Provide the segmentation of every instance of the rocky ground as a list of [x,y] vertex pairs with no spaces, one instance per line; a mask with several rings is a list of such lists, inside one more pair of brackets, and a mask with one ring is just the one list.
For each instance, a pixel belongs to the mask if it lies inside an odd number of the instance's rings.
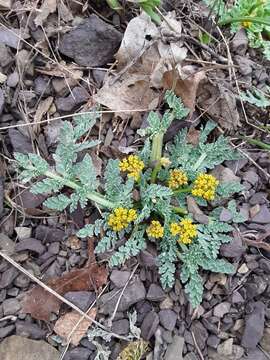
[[[160,287],[156,262],[156,248],[151,245],[136,259],[129,261],[124,268],[110,270],[104,289],[71,287],[61,295],[85,312],[95,308],[96,320],[110,328],[114,335],[107,344],[103,337],[96,337],[94,342],[84,335],[91,323],[86,324],[78,341],[61,341],[54,324],[68,312],[68,306],[62,304],[59,312],[51,315],[47,321],[40,320],[24,311],[23,300],[27,291],[33,287],[34,281],[29,274],[44,282],[67,273],[73,269],[83,269],[88,258],[88,243],[77,238],[74,234],[86,218],[90,223],[98,217],[98,211],[93,208],[57,215],[48,213],[42,206],[45,197],[31,194],[28,188],[18,183],[12,162],[14,151],[26,153],[37,151],[49,160],[55,147],[63,120],[76,112],[92,109],[96,100],[114,111],[149,107],[149,103],[161,95],[163,91],[147,88],[137,88],[136,94],[129,92],[129,103],[125,103],[125,93],[131,89],[125,86],[126,77],[134,76],[134,63],[118,68],[117,78],[111,86],[111,93],[118,93],[120,105],[115,105],[115,99],[109,98],[106,88],[114,67],[114,55],[118,50],[129,20],[137,14],[128,8],[125,14],[118,15],[103,4],[99,5],[69,1],[65,3],[46,0],[41,4],[26,2],[0,1],[0,144],[1,148],[0,167],[0,249],[29,273],[27,274],[0,256],[0,358],[4,360],[30,359],[51,360],[57,359],[80,360],[106,359],[97,351],[96,342],[111,351],[108,359],[116,360],[132,329],[129,314],[136,311],[137,317],[135,325],[141,330],[141,337],[150,343],[146,360],[208,360],[266,360],[270,358],[270,247],[268,239],[270,232],[270,216],[269,193],[270,163],[268,151],[259,149],[242,141],[239,135],[251,136],[269,143],[268,133],[262,127],[269,120],[269,110],[241,104],[236,88],[248,89],[253,85],[263,90],[269,84],[270,66],[258,51],[248,48],[247,38],[242,30],[232,36],[227,28],[222,35],[215,29],[210,29],[220,41],[218,45],[201,46],[196,39],[196,24],[209,27],[206,10],[200,11],[200,4],[182,1],[176,4],[164,2],[165,13],[173,8],[182,23],[182,45],[188,49],[185,65],[207,74],[199,85],[186,95],[197,107],[185,125],[197,130],[199,124],[210,118],[219,123],[219,132],[225,132],[244,157],[236,162],[227,162],[214,170],[217,178],[240,181],[246,190],[235,200],[247,221],[235,229],[233,242],[222,246],[221,254],[235,264],[236,272],[232,276],[204,273],[205,287],[204,300],[197,310],[191,309],[179,280],[168,293]],[[109,157],[116,158],[133,151],[141,142],[136,130],[144,126],[147,112],[131,113],[124,116],[119,113],[105,113],[90,135],[100,139],[102,143],[97,152],[91,152],[99,175]],[[70,323],[63,322],[68,336],[78,321],[73,319]],[[176,130],[173,126],[166,135],[168,142]],[[228,221],[228,213],[222,212],[221,220]],[[105,257],[100,257],[97,264],[103,264]],[[49,117],[58,120],[46,122]]]

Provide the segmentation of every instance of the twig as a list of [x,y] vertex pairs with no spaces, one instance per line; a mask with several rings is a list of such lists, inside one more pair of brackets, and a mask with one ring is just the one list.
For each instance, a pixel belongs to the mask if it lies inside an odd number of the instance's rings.
[[192,330],[191,332],[194,343],[196,349],[201,360],[204,360],[204,357],[198,345],[194,334]]

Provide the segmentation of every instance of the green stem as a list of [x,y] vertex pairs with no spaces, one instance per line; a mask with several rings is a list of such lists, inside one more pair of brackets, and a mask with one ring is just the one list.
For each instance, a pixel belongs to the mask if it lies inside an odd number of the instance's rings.
[[119,0],[106,0],[109,6],[114,10],[118,12],[123,9],[121,5],[118,1]]
[[187,215],[188,213],[186,209],[178,207],[173,207],[172,210],[176,213],[180,215]]
[[152,148],[150,160],[152,162],[159,162],[161,158],[162,154],[162,149],[164,133],[162,132],[163,133],[158,133],[155,135],[154,135],[152,143]]
[[[110,201],[106,200],[102,195],[97,192],[93,192],[95,191],[87,193],[87,198],[92,201],[99,204],[100,205],[107,208],[114,208],[114,204]],[[63,177],[51,171],[46,171],[45,175],[48,177],[62,182],[64,180],[65,185],[75,190],[76,190],[80,188],[80,185],[72,181],[63,179]]]
[[253,145],[257,146],[261,148],[269,151],[270,149],[270,144],[265,143],[259,140],[253,139],[243,136],[238,136],[242,139]]
[[183,193],[187,193],[191,191],[192,187],[190,185],[189,187],[181,188],[177,190],[174,191],[175,196],[177,194]]
[[203,162],[207,156],[207,155],[206,153],[202,153],[202,154],[193,167],[193,170],[196,171],[200,166]]
[[219,25],[225,25],[237,22],[243,23],[241,22],[250,22],[264,25],[269,26],[270,26],[270,19],[269,21],[261,19],[262,18],[254,17],[250,17],[246,16],[248,17],[240,17],[230,18],[219,22]]
[[152,172],[151,177],[151,182],[152,184],[156,182],[156,179],[157,175],[161,168],[161,165],[160,160],[155,166]]

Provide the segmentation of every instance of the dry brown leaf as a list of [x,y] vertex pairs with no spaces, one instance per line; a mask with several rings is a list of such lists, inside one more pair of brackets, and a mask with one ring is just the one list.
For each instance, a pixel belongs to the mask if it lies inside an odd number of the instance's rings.
[[[72,311],[60,317],[56,322],[54,328],[54,332],[63,338],[66,343],[68,342],[70,336],[70,341],[74,346],[78,346],[81,340],[92,323],[92,321],[86,318],[82,319],[82,315],[81,315],[75,311]],[[88,311],[87,315],[93,319],[96,317],[97,310],[98,309],[94,308]],[[72,332],[73,328],[75,330]]]
[[37,133],[39,132],[40,125],[38,124],[42,119],[43,115],[44,115],[47,113],[51,106],[53,102],[53,97],[49,97],[43,100],[41,100],[37,108],[36,112],[34,116],[34,122],[35,124],[33,128],[34,132]]
[[[174,41],[163,41],[160,31],[157,27],[145,13],[130,21],[125,32],[120,48],[115,56],[118,61],[118,73],[113,75],[108,75],[104,82],[104,86],[94,96],[94,100],[99,103],[108,107],[116,112],[126,110],[135,110],[140,109],[153,110],[158,104],[159,91],[153,89],[162,88],[162,79],[164,72],[173,68],[175,64],[179,64],[186,56],[187,51],[178,39],[181,34],[175,33],[168,27],[169,15],[163,25],[164,36],[166,36],[164,29],[167,27],[167,31],[172,39],[172,32],[175,36]],[[121,118],[125,118],[131,114],[129,112],[116,114]],[[175,25],[178,32],[181,26],[176,27],[176,24],[180,25],[175,19]]]
[[[84,291],[95,290],[106,284],[107,280],[108,272],[106,268],[102,266],[98,266],[95,261],[93,253],[93,241],[89,239],[89,260],[84,268],[78,269],[65,274],[62,276],[51,279],[45,284],[50,288],[57,292],[58,294],[63,295],[70,291]],[[61,305],[61,301],[53,295],[41,287],[37,286],[27,292],[22,302],[22,308],[24,313],[30,313],[33,318],[46,321],[49,321],[52,312],[57,313]]]
[[73,16],[71,12],[68,7],[63,3],[65,2],[59,1],[57,5],[58,7],[58,13],[60,17],[64,22],[68,22],[73,20],[74,17]]
[[56,11],[57,1],[55,0],[45,0],[42,4],[41,8],[37,11],[39,11],[39,13],[34,20],[36,26],[42,26],[44,21],[45,21],[50,14],[55,12]]
[[165,72],[163,78],[163,85],[165,89],[174,89],[175,94],[181,98],[186,107],[190,109],[189,117],[191,117],[194,111],[199,83],[205,78],[205,72],[202,70],[191,73],[195,70],[189,69],[192,72],[189,74],[185,73],[185,67],[181,71],[181,76],[176,69]]
[[223,128],[227,130],[233,130],[237,129],[240,125],[239,115],[236,104],[236,97],[230,90],[226,88],[221,84],[213,84],[206,80],[200,83],[198,90],[198,94],[197,101],[199,105],[213,120],[217,121],[219,125]]
[[40,68],[36,67],[35,70],[42,74],[52,76],[64,78],[68,78],[71,77],[76,80],[80,79],[83,75],[83,71],[79,70],[77,65],[76,67],[72,64],[66,64],[66,63],[62,61],[58,64],[48,64],[48,67],[44,68]]

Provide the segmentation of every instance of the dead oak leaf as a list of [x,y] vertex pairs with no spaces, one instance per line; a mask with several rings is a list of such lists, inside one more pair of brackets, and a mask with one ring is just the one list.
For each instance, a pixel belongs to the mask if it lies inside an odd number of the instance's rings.
[[[93,242],[89,240],[89,260],[86,266],[80,269],[74,270],[63,275],[63,276],[51,279],[45,284],[60,295],[63,295],[68,292],[73,291],[84,291],[95,290],[107,283],[108,272],[106,268],[102,266],[98,266],[95,261],[93,253]],[[27,292],[22,302],[22,308],[24,313],[30,313],[33,318],[46,321],[49,321],[52,312],[57,313],[61,305],[61,301],[52,294],[44,289],[43,287],[37,286]]]
[[[75,311],[72,311],[60,317],[56,322],[54,328],[54,332],[63,338],[66,343],[70,340],[71,344],[78,346],[81,340],[85,335],[88,329],[93,322],[87,318],[82,318],[82,315],[81,315]],[[95,319],[97,313],[97,309],[93,308],[86,313],[90,318]]]

